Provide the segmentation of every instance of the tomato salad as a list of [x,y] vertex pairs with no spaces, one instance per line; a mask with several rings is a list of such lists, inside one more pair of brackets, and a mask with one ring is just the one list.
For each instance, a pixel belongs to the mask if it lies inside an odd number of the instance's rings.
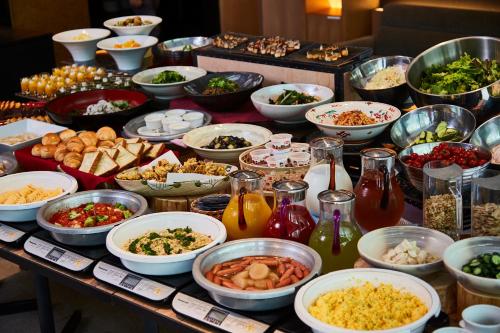
[[92,227],[105,225],[115,223],[125,219],[130,218],[133,214],[133,212],[125,206],[119,203],[114,205],[106,203],[98,203],[88,202],[90,203],[83,204],[77,207],[59,211],[50,218],[49,222],[61,227],[78,228]]
[[440,160],[449,162],[450,165],[454,163],[465,169],[476,167],[487,163],[488,161],[476,151],[471,149],[465,149],[461,147],[454,147],[442,142],[439,146],[434,147],[430,153],[421,155],[414,153],[404,157],[402,161],[412,167],[421,168],[428,162],[433,161]]

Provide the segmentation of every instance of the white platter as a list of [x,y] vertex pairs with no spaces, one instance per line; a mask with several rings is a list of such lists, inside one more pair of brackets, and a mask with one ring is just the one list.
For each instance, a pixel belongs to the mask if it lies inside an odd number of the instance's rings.
[[15,151],[34,144],[40,141],[43,136],[48,133],[58,133],[68,128],[66,127],[60,126],[39,121],[30,119],[25,119],[19,121],[2,126],[0,132],[0,138],[19,135],[26,133],[31,133],[36,135],[36,138],[13,145],[9,145],[0,143],[0,151]]

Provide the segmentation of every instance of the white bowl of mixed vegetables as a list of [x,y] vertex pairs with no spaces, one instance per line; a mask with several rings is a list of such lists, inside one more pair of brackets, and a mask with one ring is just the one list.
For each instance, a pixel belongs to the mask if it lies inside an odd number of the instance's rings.
[[205,76],[207,73],[204,69],[191,66],[164,66],[145,70],[138,73],[132,77],[132,81],[136,84],[140,86],[146,91],[152,94],[158,99],[169,100],[181,97],[185,95],[183,88],[185,84],[195,79]]
[[263,115],[279,123],[291,124],[307,122],[305,114],[308,110],[319,105],[333,101],[334,92],[329,88],[324,86],[312,84],[304,84],[298,83],[296,84],[282,84],[264,87],[258,90],[251,95],[252,102],[256,109]]
[[194,260],[198,255],[211,248],[224,242],[226,238],[226,230],[223,224],[215,218],[197,213],[185,212],[163,212],[142,216],[128,221],[111,230],[106,239],[106,246],[111,253],[119,258],[124,266],[132,271],[142,274],[153,275],[173,275],[191,271]]
[[474,237],[456,242],[448,247],[443,256],[444,263],[448,271],[465,287],[495,295],[500,295],[500,237],[486,236],[484,237]]

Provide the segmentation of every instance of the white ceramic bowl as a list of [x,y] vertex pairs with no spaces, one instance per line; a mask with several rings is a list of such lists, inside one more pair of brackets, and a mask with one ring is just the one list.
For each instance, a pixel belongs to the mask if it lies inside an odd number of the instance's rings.
[[311,281],[301,288],[296,295],[294,304],[296,315],[316,333],[363,333],[367,331],[345,329],[327,324],[317,319],[310,314],[308,310],[309,306],[320,296],[328,292],[362,285],[366,282],[370,282],[375,285],[382,283],[391,284],[394,288],[406,291],[411,293],[420,299],[428,308],[428,312],[422,317],[416,321],[407,325],[391,329],[373,331],[380,333],[422,333],[426,323],[430,318],[439,314],[441,309],[439,296],[432,286],[420,279],[404,273],[394,271],[370,268],[364,269],[351,269],[336,271],[322,276]]
[[[97,43],[97,47],[107,51],[115,61],[119,70],[125,70],[123,71],[134,70],[140,68],[145,54],[147,50],[158,42],[158,38],[145,35],[131,35],[129,36],[122,36],[109,38],[102,40]],[[115,48],[115,44],[122,43],[132,39],[141,45],[140,47],[128,48]]]
[[[159,67],[145,70],[136,74],[132,77],[132,81],[143,88],[146,91],[152,94],[157,98],[167,100],[178,98],[184,96],[185,94],[183,87],[188,82],[206,75],[207,73],[204,69],[191,66],[168,66],[164,67]],[[181,82],[162,84],[156,84],[150,83],[155,75],[167,70],[176,71],[187,79]]]
[[27,185],[32,185],[38,187],[50,189],[58,187],[62,188],[63,192],[59,195],[46,200],[42,200],[25,204],[0,204],[0,221],[11,222],[18,222],[31,221],[36,219],[36,215],[39,208],[48,202],[69,194],[75,193],[78,187],[78,183],[74,177],[64,173],[48,171],[35,171],[33,172],[26,172],[8,175],[4,177],[0,178],[0,193],[9,191],[19,189]]
[[[196,213],[186,212],[162,212],[142,216],[126,222],[114,228],[108,233],[106,241],[106,246],[109,251],[120,259],[123,265],[132,271],[142,274],[153,275],[173,275],[188,272],[192,270],[194,259],[203,252],[225,241],[227,235],[225,227],[221,222],[214,218],[209,216]],[[150,256],[131,253],[122,248],[130,239],[142,236],[147,232],[164,230],[168,228],[172,229],[189,227],[194,231],[208,235],[214,240],[207,245],[191,252],[180,254],[175,254],[163,256]]]
[[[260,113],[266,117],[272,119],[278,123],[293,124],[306,122],[305,113],[312,108],[332,101],[334,94],[330,88],[324,86],[312,84],[304,84],[299,83],[295,84],[282,84],[264,87],[252,93],[251,98],[253,104]],[[284,90],[293,90],[313,96],[319,97],[320,101],[305,104],[295,105],[274,105],[269,103],[269,98],[275,98],[284,92]]]
[[[365,101],[346,101],[326,104],[310,109],[306,114],[306,119],[314,124],[324,133],[329,136],[341,137],[345,142],[358,141],[365,141],[373,139],[384,131],[385,128],[400,117],[401,111],[395,107],[387,104]],[[369,117],[377,119],[377,123],[371,125],[349,126],[344,126],[334,125],[334,121],[341,113],[355,110],[359,110]]]
[[[233,162],[238,161],[239,155],[245,151],[262,145],[269,141],[272,132],[264,127],[253,125],[232,123],[234,124],[219,124],[206,126],[194,129],[184,135],[183,140],[184,144],[193,149],[201,157],[216,161],[227,162]],[[227,136],[229,135],[244,138],[252,143],[252,146],[248,147],[233,149],[209,149],[200,147],[207,145],[215,138],[219,136]]]
[[[414,226],[396,226],[377,229],[366,234],[359,240],[357,245],[359,254],[366,262],[375,267],[400,271],[409,274],[417,276],[422,276],[437,272],[444,268],[442,259],[444,252],[449,245],[453,244],[453,239],[441,232],[431,229]],[[382,256],[390,249],[395,247],[405,239],[412,241],[416,241],[418,247],[439,258],[436,262],[426,264],[406,265],[388,263],[383,261]]]
[[[83,29],[78,29],[61,32],[52,36],[53,41],[63,44],[71,54],[74,62],[86,62],[94,60],[97,47],[97,42],[109,36],[111,32],[107,29],[93,28],[87,28]],[[84,40],[74,40],[73,38],[83,33],[88,34],[91,38]]]
[[[139,35],[149,35],[156,26],[162,22],[162,18],[156,16],[144,15],[134,15],[130,16],[126,16],[109,19],[102,24],[107,28],[115,32],[118,36]],[[118,21],[122,21],[128,18],[132,18],[138,16],[143,20],[148,20],[152,22],[151,24],[139,26],[116,26]]]
[[463,285],[467,288],[469,288],[495,295],[500,295],[500,279],[480,277],[469,274],[462,271],[462,267],[472,259],[481,254],[493,252],[500,252],[500,237],[488,236],[486,237],[474,237],[458,241],[448,247],[444,254],[443,258],[445,266],[450,273]]

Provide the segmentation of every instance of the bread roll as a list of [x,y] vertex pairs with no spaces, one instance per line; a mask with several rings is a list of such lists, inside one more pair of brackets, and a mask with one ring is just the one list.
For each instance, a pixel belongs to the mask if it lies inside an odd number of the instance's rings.
[[60,147],[58,148],[57,148],[54,154],[54,159],[59,162],[62,162],[64,158],[69,152],[65,147]]
[[115,144],[113,141],[107,140],[102,140],[104,141],[99,141],[98,146],[99,147],[113,148]]
[[46,133],[42,138],[42,145],[56,145],[60,143],[61,141],[60,137],[57,134],[53,133]]
[[60,148],[66,148],[66,143],[62,142],[61,142],[55,146],[59,149]]
[[43,159],[54,158],[54,155],[57,148],[55,144],[53,145],[43,145],[40,150],[40,157],[45,158]]
[[77,135],[75,131],[71,129],[67,129],[59,133],[59,136],[62,141],[65,141],[71,138],[76,136]]
[[71,152],[67,154],[66,155],[63,160],[63,164],[66,166],[73,168],[79,168],[81,164],[83,157],[81,154],[75,152]]
[[85,146],[97,146],[98,141],[96,133],[92,131],[86,131],[79,134],[78,135],[79,138],[81,139]]
[[70,138],[66,143],[66,147],[68,151],[73,152],[81,153],[84,150],[85,146],[80,138],[76,137],[72,137],[74,138]]
[[32,148],[31,153],[34,156],[40,157],[38,156],[40,156],[40,152],[42,145],[43,144],[35,144]]
[[97,151],[97,147],[93,146],[88,146],[87,148],[86,146],[82,153],[83,154],[89,152],[93,152]]
[[102,127],[98,130],[96,134],[98,139],[101,140],[109,140],[113,141],[115,140],[117,136],[115,131],[110,127],[105,126],[107,127]]

